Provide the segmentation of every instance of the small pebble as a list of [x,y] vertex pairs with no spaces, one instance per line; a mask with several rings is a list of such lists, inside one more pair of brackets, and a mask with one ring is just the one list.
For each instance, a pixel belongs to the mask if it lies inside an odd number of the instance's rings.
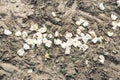
[[4,32],[5,35],[11,35],[13,33],[9,30],[5,29]]

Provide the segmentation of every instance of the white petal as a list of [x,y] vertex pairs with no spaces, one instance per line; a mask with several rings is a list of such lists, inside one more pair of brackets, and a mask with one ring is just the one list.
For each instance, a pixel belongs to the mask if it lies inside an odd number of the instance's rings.
[[65,54],[70,54],[70,51],[71,47],[69,47],[65,49]]
[[55,17],[57,16],[55,12],[52,12],[52,16]]
[[59,45],[63,42],[59,39],[54,39],[54,43],[55,45]]
[[19,56],[23,56],[25,52],[23,48],[22,48],[18,50],[17,53]]
[[104,63],[105,59],[103,55],[101,55],[99,56],[99,60],[103,65]]
[[15,36],[21,36],[22,35],[21,31],[17,31],[15,34]]
[[24,44],[23,47],[26,51],[27,50],[31,48],[30,47],[28,44]]
[[116,15],[112,14],[111,13],[111,18],[112,20],[116,20],[118,17]]
[[61,42],[61,46],[64,50],[66,47],[66,43],[64,41],[62,44]]
[[38,28],[38,24],[35,24],[31,26],[30,29],[31,31],[39,29]]
[[38,31],[42,33],[44,33],[48,30],[47,29],[46,27],[43,27],[38,30]]
[[92,39],[93,44],[94,43],[98,43],[96,42],[101,41],[99,40],[101,39],[96,37]]
[[54,36],[52,34],[48,34],[48,37],[51,38]]
[[4,32],[5,33],[3,34],[10,35],[13,33],[9,30],[5,29]]
[[89,45],[83,44],[80,49],[83,50],[84,53],[89,47],[87,46]]
[[45,46],[50,47],[51,47],[52,43],[52,41],[48,40],[45,44]]
[[112,32],[107,32],[108,36],[113,36],[114,33]]
[[67,32],[65,36],[66,39],[68,39],[72,37],[73,36],[72,33]]
[[55,33],[55,37],[58,37],[59,36],[59,32],[57,30]]
[[28,33],[25,31],[22,32],[22,37],[25,38],[28,36]]
[[103,10],[106,8],[104,6],[103,3],[100,3],[99,6],[100,9]]
[[85,27],[89,26],[89,22],[87,21],[86,20],[83,24],[84,28]]
[[118,0],[117,3],[118,6],[120,6],[120,0]]

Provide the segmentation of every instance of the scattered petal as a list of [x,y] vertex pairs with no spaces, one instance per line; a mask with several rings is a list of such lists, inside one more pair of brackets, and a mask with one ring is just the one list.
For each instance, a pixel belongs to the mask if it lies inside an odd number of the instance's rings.
[[5,35],[11,35],[13,33],[9,30],[5,29],[4,32]]
[[52,16],[55,17],[57,16],[55,12],[52,12]]
[[86,20],[83,24],[84,28],[85,27],[89,26],[89,22],[87,21]]
[[24,44],[23,47],[23,49],[27,50],[31,48],[30,47],[28,44]]
[[66,39],[69,39],[73,36],[72,33],[67,32],[65,36]]
[[104,6],[103,3],[100,3],[99,6],[100,9],[103,10],[106,8]]
[[59,39],[54,39],[54,43],[55,45],[59,45],[63,42]]
[[112,32],[107,32],[107,33],[109,37],[113,36],[114,33]]
[[55,37],[58,37],[59,36],[59,32],[57,30],[55,33]]
[[111,18],[112,20],[116,20],[118,17],[116,15],[112,14],[111,13]]
[[23,48],[22,48],[18,50],[17,53],[19,56],[23,56],[25,52]]
[[44,33],[48,30],[47,29],[44,25],[44,27],[40,28],[38,31],[42,33]]
[[15,36],[21,36],[22,35],[21,31],[17,31],[15,34]]
[[99,58],[100,63],[104,64],[105,59],[103,55],[100,55]]
[[39,29],[38,28],[38,24],[35,24],[31,26],[30,29],[32,31]]
[[71,47],[67,47],[65,50],[65,54],[70,54],[70,51]]
[[101,39],[96,37],[92,39],[93,44],[94,43],[98,43],[96,42],[101,41],[99,40]]
[[48,40],[47,41],[45,44],[45,46],[50,47],[51,47],[52,43],[52,41]]
[[89,48],[88,45],[84,44],[82,44],[80,48],[82,51],[83,49],[83,53],[84,52]]

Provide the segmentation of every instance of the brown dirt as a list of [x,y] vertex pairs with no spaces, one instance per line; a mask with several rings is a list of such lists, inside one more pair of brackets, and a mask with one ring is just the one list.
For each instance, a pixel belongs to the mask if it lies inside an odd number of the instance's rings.
[[[120,80],[120,29],[114,30],[112,29],[111,24],[112,20],[110,18],[111,13],[113,13],[117,15],[119,20],[120,18],[120,7],[118,7],[116,1],[118,0],[0,0],[0,55],[0,80]],[[18,56],[17,54],[17,50],[23,46],[21,45],[25,42],[19,37],[15,37],[14,35],[8,36],[4,35],[3,31],[4,29],[8,29],[14,32],[18,30],[24,31],[25,30],[29,32],[27,27],[22,27],[25,26],[30,26],[31,23],[34,22],[38,23],[40,27],[44,24],[47,25],[48,31],[49,32],[53,34],[56,30],[64,34],[65,31],[69,31],[73,33],[73,34],[77,32],[76,31],[77,26],[74,24],[76,20],[81,17],[82,17],[84,18],[90,22],[90,26],[87,30],[83,31],[86,33],[90,30],[94,30],[95,31],[97,35],[102,36],[106,39],[101,43],[94,44],[90,42],[88,43],[89,47],[89,49],[85,52],[79,51],[75,49],[72,49],[70,55],[65,55],[63,49],[60,48],[54,45],[49,49],[46,50],[43,46],[40,47],[35,49],[29,50],[26,53],[23,57]],[[105,62],[106,63],[102,64],[98,61],[98,55],[103,55],[105,58]],[[104,2],[106,8],[104,11],[100,10],[98,6],[101,1]],[[51,54],[51,58],[47,60],[44,58],[44,54],[49,50]],[[107,36],[107,31],[112,31],[115,33],[114,36],[110,37]],[[51,14],[53,11],[57,13],[57,18],[54,18]],[[34,71],[31,73],[27,73],[28,69],[32,69]],[[86,65],[85,62],[87,60],[89,61],[89,65]],[[33,33],[29,33],[30,36]]]

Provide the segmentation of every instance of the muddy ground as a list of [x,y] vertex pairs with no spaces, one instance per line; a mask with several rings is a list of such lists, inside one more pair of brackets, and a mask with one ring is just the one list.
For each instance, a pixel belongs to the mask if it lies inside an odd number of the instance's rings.
[[[117,5],[116,0],[0,0],[0,80],[120,80],[120,29],[113,30],[111,25],[112,21],[110,16],[111,14],[115,14],[118,16],[118,20],[120,20],[120,7],[118,6]],[[88,43],[89,47],[88,51],[83,52],[73,48],[70,54],[69,55],[65,55],[63,49],[59,48],[60,47],[53,45],[50,49],[46,49],[43,45],[37,48],[28,50],[25,55],[21,57],[17,54],[17,50],[21,48],[24,41],[21,37],[15,37],[15,35],[12,35],[8,36],[3,33],[4,29],[8,29],[14,33],[15,31],[19,30],[23,31],[25,30],[29,32],[29,37],[30,36],[35,32],[31,32],[30,33],[28,29],[32,22],[36,22],[40,28],[43,24],[47,26],[48,30],[48,32],[53,34],[57,30],[63,34],[67,31],[69,31],[74,34],[76,33],[76,27],[75,22],[79,17],[83,17],[84,18],[90,22],[90,26],[86,29],[83,31],[86,33],[90,30],[94,30],[98,36],[103,36],[104,38],[103,42],[94,44],[91,42]],[[101,64],[98,60],[98,56],[102,54],[105,58],[105,60],[104,64]],[[100,2],[103,2],[105,6],[105,10],[100,10],[98,6]],[[46,51],[49,51],[51,55],[49,59],[46,60],[44,56],[45,56]],[[110,37],[107,35],[107,31],[111,31],[114,32],[114,35]],[[56,12],[57,16],[55,19],[51,14],[53,11]],[[89,61],[86,65],[86,60]],[[27,25],[28,27],[23,27]]]

